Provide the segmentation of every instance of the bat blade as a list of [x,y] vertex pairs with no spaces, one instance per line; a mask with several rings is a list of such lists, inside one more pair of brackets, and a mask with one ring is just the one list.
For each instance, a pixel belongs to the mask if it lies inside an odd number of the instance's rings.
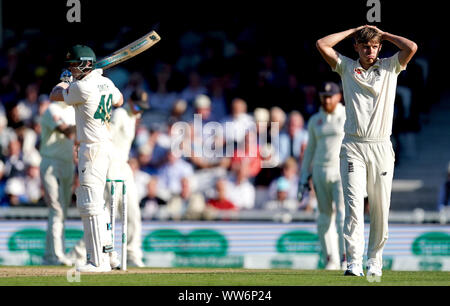
[[104,70],[110,68],[131,58],[143,52],[151,47],[161,40],[160,36],[154,31],[151,31],[139,39],[120,49],[116,51],[110,55],[102,59],[96,63],[95,68],[100,68]]

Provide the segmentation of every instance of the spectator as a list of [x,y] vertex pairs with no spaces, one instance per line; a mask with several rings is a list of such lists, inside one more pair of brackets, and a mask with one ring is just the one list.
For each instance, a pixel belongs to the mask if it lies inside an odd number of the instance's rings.
[[253,113],[253,116],[256,127],[256,130],[258,143],[259,145],[261,140],[262,141],[270,142],[270,134],[268,133],[270,121],[270,113],[268,109],[264,108],[256,108]]
[[235,98],[232,102],[231,116],[227,117],[223,123],[225,132],[226,142],[229,143],[236,143],[239,145],[244,139],[247,132],[252,128],[254,128],[254,121],[252,116],[247,113],[247,103],[243,99],[239,98]]
[[6,192],[6,177],[4,174],[5,167],[3,162],[0,159],[0,207],[3,206],[9,206],[8,199]]
[[151,176],[147,173],[146,172],[141,170],[140,167],[139,162],[137,158],[132,157],[128,161],[133,172],[134,178],[135,179],[137,196],[139,203],[146,195],[147,191],[145,185],[146,187],[148,183],[151,179]]
[[186,177],[192,177],[194,173],[193,166],[188,162],[183,159],[176,156],[170,151],[168,151],[167,156],[167,161],[162,167],[158,169],[157,177],[159,182],[158,187],[169,192],[173,195],[177,195],[181,194],[182,188],[182,179]]
[[166,117],[170,116],[170,113],[174,106],[174,104],[177,99],[177,93],[170,88],[171,72],[171,66],[167,64],[164,64],[157,68],[156,77],[156,86],[155,90],[151,91],[149,96],[150,102],[150,112],[157,112]]
[[202,215],[205,208],[205,200],[202,194],[197,192],[193,192],[191,186],[191,181],[186,177],[181,178],[181,192],[171,197],[167,204],[166,208],[169,215],[173,220],[179,220],[183,217],[192,220],[200,219]]
[[186,114],[187,107],[187,103],[185,100],[181,99],[177,99],[174,103],[172,108],[171,111],[169,120],[176,121],[174,122],[181,121],[187,121],[191,118],[188,118],[188,114]]
[[267,188],[271,184],[273,180],[281,175],[281,168],[279,167],[279,163],[277,159],[277,156],[272,145],[267,143],[266,145],[262,146],[260,150],[261,162],[262,167],[260,172],[258,174],[255,179],[255,186],[260,187]]
[[239,210],[244,210],[253,209],[255,204],[255,188],[248,180],[249,176],[248,172],[249,172],[247,164],[243,163],[240,167],[233,172],[231,177],[227,181],[227,187],[226,185],[227,194],[226,198],[230,200]]
[[29,201],[26,195],[26,191],[24,181],[22,177],[11,177],[6,181],[5,192],[7,196],[7,200],[10,206],[17,206],[25,204],[27,204]]
[[5,175],[8,177],[21,176],[22,178],[25,174],[25,164],[23,158],[23,154],[21,148],[21,144],[18,139],[14,139],[9,142],[8,147],[8,156],[5,161]]
[[156,216],[160,208],[161,207],[167,204],[167,200],[162,198],[158,193],[158,189],[157,187],[158,181],[157,177],[151,177],[145,185],[146,187],[146,195],[142,198],[140,202],[140,206],[143,210],[142,217],[145,219],[151,219]]
[[182,90],[180,94],[180,98],[186,101],[187,101],[188,106],[187,111],[188,112],[192,114],[193,112],[194,107],[194,102],[197,96],[203,94],[207,95],[207,88],[203,85],[201,76],[200,75],[197,71],[193,70],[189,73],[188,78],[188,85]]
[[261,170],[261,160],[260,150],[256,138],[256,131],[248,131],[245,135],[245,137],[242,144],[238,144],[238,146],[234,152],[233,156],[230,161],[230,167],[232,171],[235,171],[242,167],[243,163],[246,165],[247,173],[248,177],[253,180],[258,174]]
[[26,189],[26,195],[30,204],[38,204],[43,198],[43,188],[41,183],[40,172],[40,168],[41,158],[40,154],[36,151],[28,158],[28,162],[26,164],[26,175],[24,180],[24,184]]
[[[8,151],[8,147],[10,142],[14,140],[17,140],[17,136],[12,128],[8,127],[8,120],[5,114],[0,111],[0,158],[4,158],[5,157],[9,154]],[[1,103],[0,106],[1,108]]]
[[282,176],[274,181],[274,188],[276,193],[273,199],[270,200],[265,203],[264,208],[268,210],[286,210],[294,212],[298,209],[298,202],[290,197],[290,195],[292,188],[291,183],[286,177]]
[[32,119],[39,115],[39,89],[36,84],[32,83],[26,87],[25,98],[19,101],[17,105],[20,120],[25,122],[29,126],[31,125]]
[[[39,136],[35,130],[26,125],[22,125],[15,130],[17,137],[21,144],[21,148],[25,159],[26,159],[26,157],[31,155],[38,151],[37,149],[37,145],[39,140]],[[34,126],[34,123],[35,119],[33,118],[32,122],[32,126]],[[37,116],[36,118],[37,122],[39,119]]]
[[227,190],[227,180],[223,178],[218,178],[215,183],[215,185],[213,193],[207,202],[205,208],[204,215],[207,220],[215,219],[220,212],[237,212],[238,208],[227,198],[228,193]]
[[50,104],[51,102],[48,95],[44,94],[41,94],[38,99],[39,103],[38,115],[41,116],[42,116]]
[[226,117],[228,114],[227,104],[227,100],[224,87],[224,82],[223,78],[219,77],[213,77],[210,82],[209,90],[208,93],[211,98],[211,109],[212,117],[216,119]]
[[278,131],[284,131],[286,127],[285,128],[286,118],[286,113],[280,107],[276,106],[275,106],[270,109],[270,124],[277,124],[278,126]]
[[[299,179],[298,172],[298,165],[297,161],[293,158],[289,157],[283,165],[282,170],[282,175],[278,178],[273,181],[272,182],[269,187],[269,199],[276,200],[277,198],[278,189],[280,186],[279,184],[282,186],[287,183],[289,184],[289,187],[287,195],[287,199],[293,200],[297,200],[298,186]],[[280,183],[280,177],[285,179]]]
[[308,133],[304,126],[304,121],[303,117],[301,113],[297,111],[292,111],[289,116],[287,131],[280,133],[279,142],[280,162],[284,163],[289,156],[295,158],[301,163],[308,139]]
[[200,116],[201,116],[202,123],[205,124],[212,121],[216,121],[217,119],[212,115],[211,110],[211,100],[209,96],[204,94],[200,94],[195,97],[194,104],[194,109],[195,107],[194,114]]
[[[196,166],[200,168],[207,168],[219,166],[223,156],[223,136],[221,130],[222,127],[211,114],[211,99],[206,95],[199,95],[195,100],[195,109],[194,120],[190,122],[191,133],[190,133],[193,151],[199,154],[192,154],[191,159]],[[205,153],[203,149],[211,151]],[[203,152],[198,152],[200,147]]]
[[444,210],[444,209],[450,205],[450,161],[447,168],[447,173],[445,182],[441,185],[439,193],[439,196],[437,210],[440,211]]
[[318,101],[317,88],[313,85],[306,85],[302,87],[302,88],[304,95],[304,102],[300,110],[305,117],[306,122],[312,115],[318,111],[318,105],[321,105]]
[[20,110],[17,104],[13,104],[8,108],[6,108],[7,112],[7,114],[6,112],[7,118],[8,126],[14,130],[21,127],[25,125],[25,124],[23,120],[21,120]]
[[0,70],[0,100],[8,111],[12,106],[16,105],[20,90],[20,85],[12,79],[11,75],[5,67]]

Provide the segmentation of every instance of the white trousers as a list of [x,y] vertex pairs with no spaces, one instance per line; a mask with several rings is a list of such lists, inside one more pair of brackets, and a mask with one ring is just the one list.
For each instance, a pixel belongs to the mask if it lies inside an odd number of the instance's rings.
[[345,259],[345,250],[343,234],[344,212],[344,202],[341,182],[339,170],[339,165],[333,167],[313,166],[312,178],[318,203],[318,208],[319,214],[317,222],[317,229],[323,255],[327,257],[327,263],[330,262],[339,266],[341,262]]
[[108,170],[110,163],[110,155],[112,146],[110,142],[88,144],[82,143],[79,148],[78,153],[78,161],[79,186],[77,190],[77,206],[83,222],[84,234],[84,240],[86,248],[87,261],[93,262],[97,267],[107,260],[109,264],[109,255],[104,252],[104,247],[111,244],[110,234],[108,235],[107,225],[108,217],[105,208],[104,192]]
[[64,231],[64,223],[66,216],[67,208],[71,202],[73,177],[74,177],[74,166],[73,162],[62,161],[55,159],[48,158],[43,155],[40,167],[40,174],[42,183],[44,190],[44,198],[49,210],[46,237],[46,248],[44,257],[46,262],[50,264],[58,264],[64,261],[65,254]]
[[345,207],[344,238],[345,238],[348,263],[362,264],[365,243],[364,238],[364,199],[366,192],[369,200],[370,230],[367,254],[367,258],[374,260],[381,265],[383,249],[388,238],[388,219],[395,157],[390,140],[375,142],[356,141],[352,139],[344,138],[340,154],[340,169],[343,188]]
[[[110,163],[107,177],[110,179],[118,179],[126,181],[127,207],[127,260],[131,262],[142,262],[143,253],[141,248],[142,242],[141,236],[142,234],[142,224],[141,215],[133,173],[128,163],[116,161],[115,160]],[[80,240],[71,252],[70,256],[75,260],[79,260],[87,255],[86,254],[85,243]],[[115,197],[116,201],[115,214],[117,216],[121,216],[122,206],[122,184],[116,184]],[[102,195],[106,198],[105,220],[110,221],[110,192],[111,184],[109,183],[105,185]],[[109,234],[106,244],[112,244]]]

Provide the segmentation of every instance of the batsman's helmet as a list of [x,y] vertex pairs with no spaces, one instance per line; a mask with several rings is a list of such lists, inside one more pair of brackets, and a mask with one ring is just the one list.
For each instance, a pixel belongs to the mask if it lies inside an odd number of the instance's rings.
[[91,61],[93,65],[95,64],[96,60],[96,56],[94,52],[90,47],[83,45],[75,45],[69,49],[66,55],[66,61],[67,63],[80,62],[87,61]]

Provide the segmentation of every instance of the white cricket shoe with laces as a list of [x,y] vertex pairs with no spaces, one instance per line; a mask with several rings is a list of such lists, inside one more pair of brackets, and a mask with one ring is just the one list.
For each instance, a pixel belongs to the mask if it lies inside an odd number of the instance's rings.
[[367,273],[368,276],[382,276],[382,266],[374,259],[372,258],[368,260],[366,265]]
[[362,264],[353,263],[349,263],[351,264],[348,264],[347,269],[344,274],[346,276],[364,276],[363,270],[362,268]]

